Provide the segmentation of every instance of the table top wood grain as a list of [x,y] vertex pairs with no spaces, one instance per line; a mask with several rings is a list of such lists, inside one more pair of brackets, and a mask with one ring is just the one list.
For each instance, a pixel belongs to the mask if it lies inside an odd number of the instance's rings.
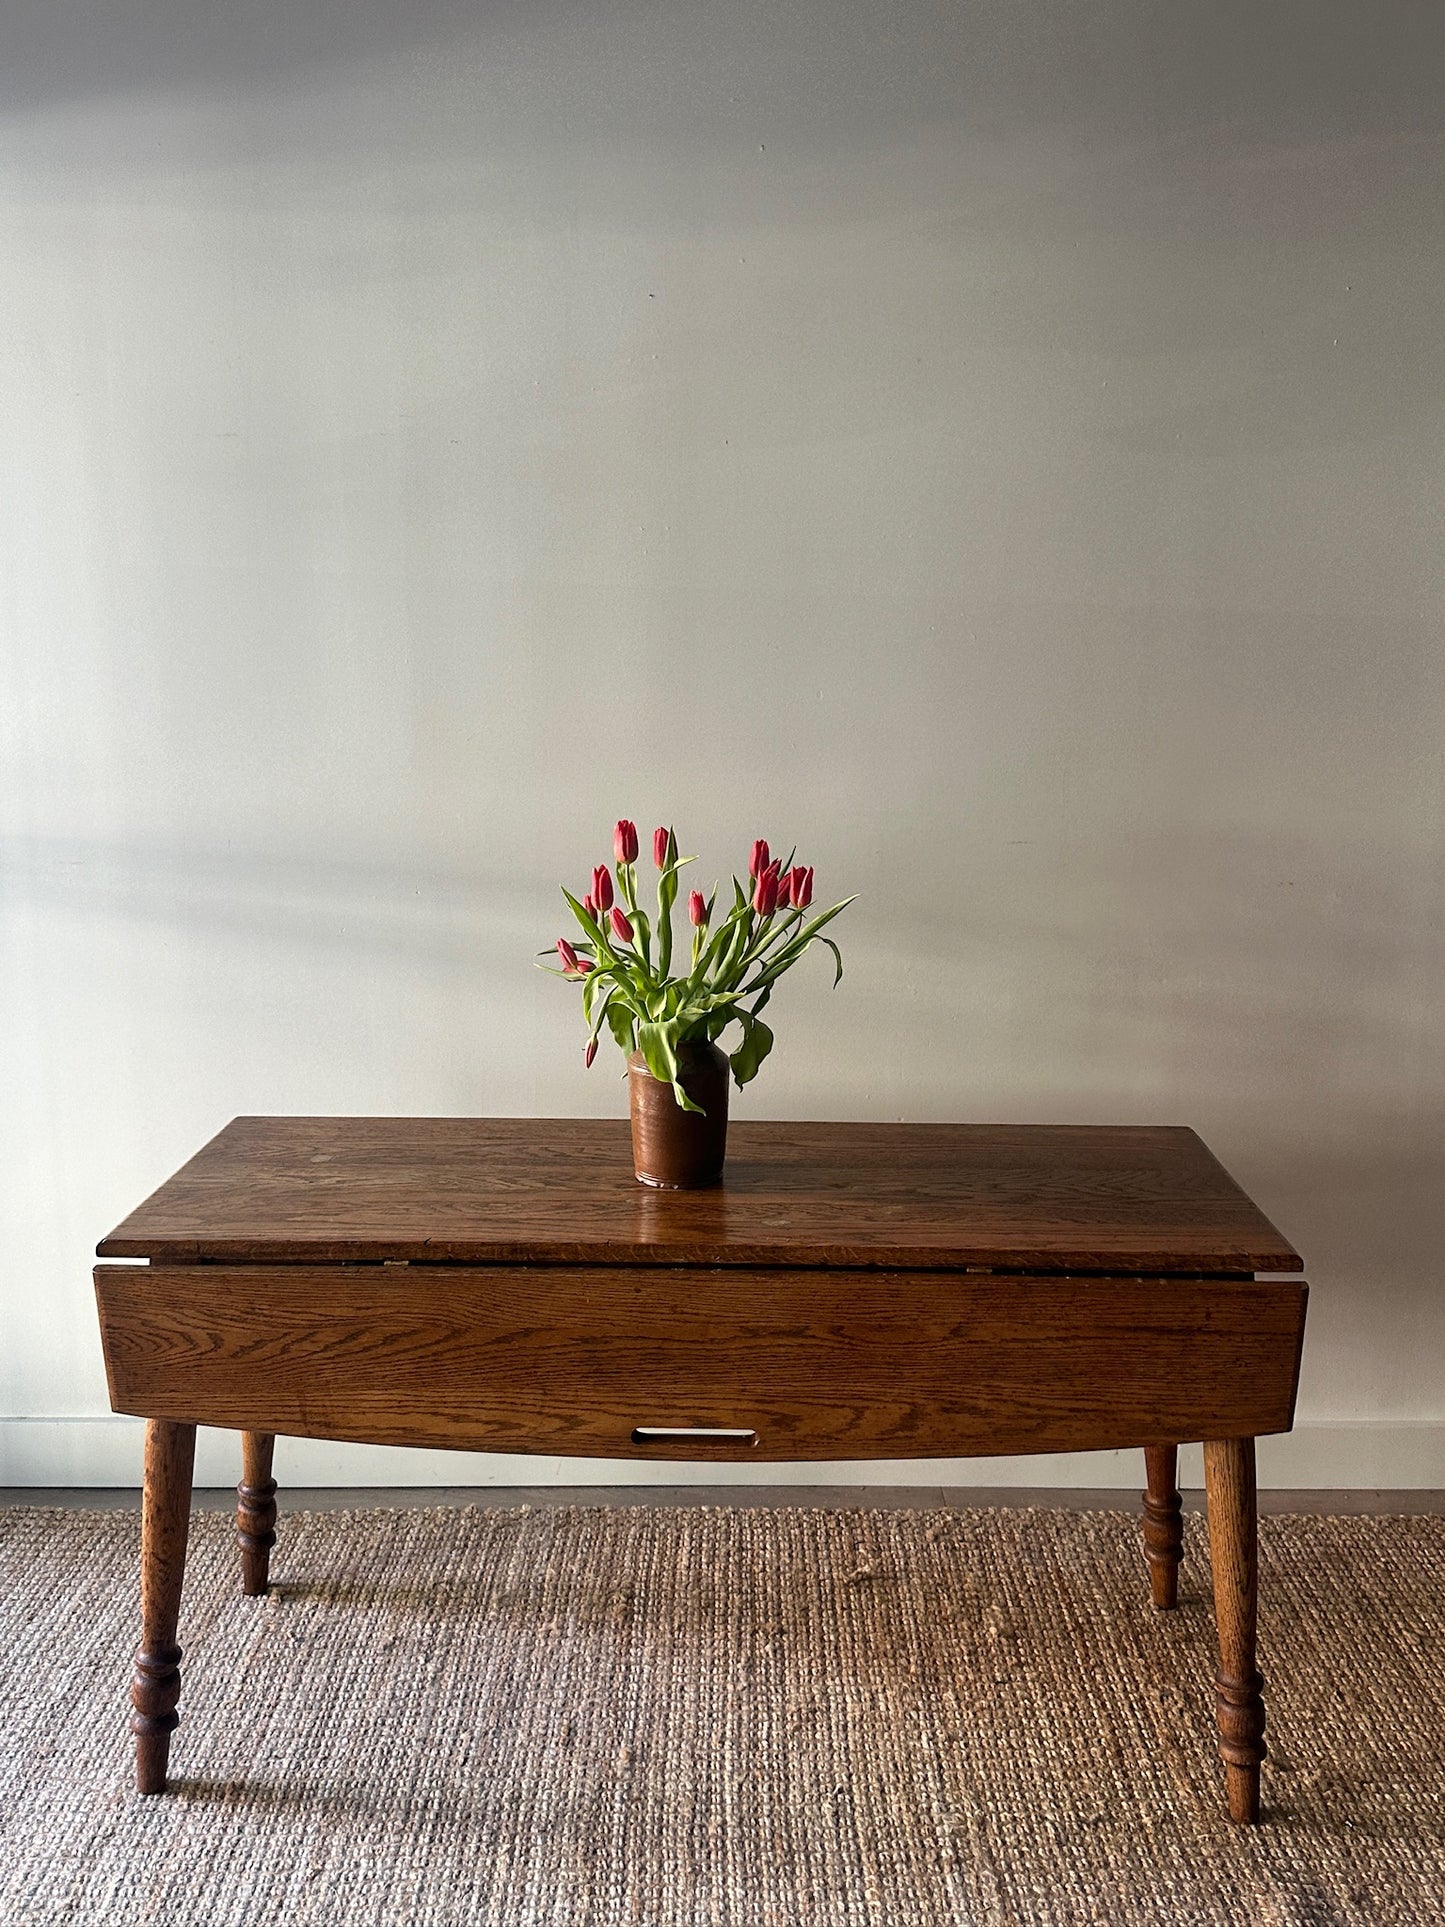
[[234,1120],[98,1245],[99,1255],[190,1262],[409,1262],[579,1264],[661,1264],[1240,1274],[1301,1271],[1301,1258],[1190,1128],[1162,1126],[733,1122],[724,1184],[705,1192],[663,1193],[634,1182],[626,1121],[467,1118],[245,1117]]

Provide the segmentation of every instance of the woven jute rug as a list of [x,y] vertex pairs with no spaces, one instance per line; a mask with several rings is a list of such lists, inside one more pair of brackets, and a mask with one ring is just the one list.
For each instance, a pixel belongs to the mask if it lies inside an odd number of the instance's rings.
[[123,1697],[136,1630],[137,1516],[24,1509],[0,1513],[0,1598],[8,1737],[0,1779],[0,1920],[10,1927],[68,1923],[317,1927],[913,1927],[917,1923],[1314,1927],[1445,1920],[1445,1519],[1272,1517],[1262,1521],[1262,1651],[1270,1707],[1265,1826],[1242,1833],[1225,1820],[1212,1723],[1213,1623],[1200,1521],[1191,1520],[1179,1612],[1152,1611],[1132,1513],[603,1507],[284,1513],[269,1599],[241,1598],[227,1517],[197,1516],[181,1626],[187,1665],[170,1795],[142,1800],[132,1790]]

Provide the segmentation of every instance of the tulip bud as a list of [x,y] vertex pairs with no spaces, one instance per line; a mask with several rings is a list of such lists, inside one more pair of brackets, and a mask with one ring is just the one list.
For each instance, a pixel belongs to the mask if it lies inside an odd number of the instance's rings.
[[611,925],[616,936],[622,943],[632,943],[634,934],[632,926],[620,907],[614,906],[611,911]]
[[576,966],[579,974],[585,976],[596,968],[594,961],[585,957],[578,957]]
[[596,907],[595,912],[599,919],[611,908],[614,898],[611,874],[606,865],[599,865],[594,868],[592,897]]
[[805,911],[812,902],[814,870],[812,866],[805,867],[794,867],[792,874],[792,902],[795,908]]
[[636,861],[639,847],[637,831],[634,823],[623,818],[616,823],[614,835],[614,846],[616,861],[621,864],[630,864]]
[[777,905],[780,874],[780,864],[770,863],[758,875],[752,905],[759,915],[765,917],[772,915]]
[[596,1056],[598,1047],[598,1039],[594,1037],[589,1040],[584,1053],[584,1068],[590,1068]]
[[668,828],[660,827],[654,831],[653,841],[654,861],[659,871],[665,867],[674,848],[672,831]]
[[756,880],[768,865],[770,857],[769,847],[766,840],[759,839],[754,842],[750,855],[748,868],[750,877]]
[[690,893],[688,904],[688,912],[691,923],[699,929],[706,927],[708,920],[707,906],[703,895],[695,890]]
[[578,956],[572,945],[564,938],[558,938],[556,947],[564,969],[569,972],[576,972],[578,968]]
[[778,887],[777,908],[781,910],[789,907],[792,876],[792,871],[780,871]]
[[598,919],[598,907],[593,896],[589,894],[583,899],[583,908],[587,915],[595,921]]

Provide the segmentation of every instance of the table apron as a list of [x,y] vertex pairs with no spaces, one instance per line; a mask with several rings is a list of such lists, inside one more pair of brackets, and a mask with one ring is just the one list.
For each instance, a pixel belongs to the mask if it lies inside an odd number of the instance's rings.
[[1284,1432],[1292,1423],[1307,1298],[1303,1281],[675,1267],[383,1265],[100,1265],[94,1271],[112,1406],[120,1413],[291,1435],[415,1446],[616,1458],[794,1460],[943,1457],[1097,1449]]

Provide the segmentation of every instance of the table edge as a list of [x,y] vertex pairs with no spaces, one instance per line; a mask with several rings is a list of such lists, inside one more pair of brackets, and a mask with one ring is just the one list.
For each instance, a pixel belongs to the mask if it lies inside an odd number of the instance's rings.
[[137,1259],[175,1263],[417,1263],[446,1265],[743,1268],[783,1270],[983,1271],[1026,1274],[1071,1273],[1251,1276],[1259,1271],[1301,1275],[1306,1265],[1296,1251],[1153,1249],[1114,1251],[1080,1248],[1047,1250],[1023,1245],[1002,1253],[997,1247],[933,1247],[879,1243],[862,1256],[856,1246],[790,1247],[785,1254],[769,1244],[656,1246],[585,1241],[562,1243],[436,1241],[411,1239],[364,1240],[128,1239],[111,1236],[96,1245],[97,1259]]

